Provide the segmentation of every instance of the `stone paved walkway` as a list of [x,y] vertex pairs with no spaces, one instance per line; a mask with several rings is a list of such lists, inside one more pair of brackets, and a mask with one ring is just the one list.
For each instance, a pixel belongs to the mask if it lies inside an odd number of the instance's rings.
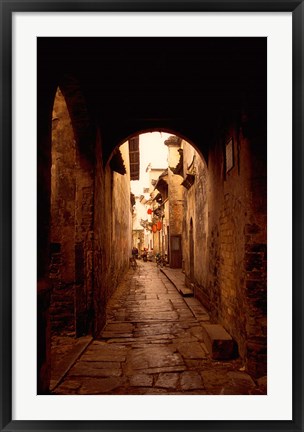
[[211,359],[203,340],[202,323],[208,322],[209,317],[204,308],[194,299],[183,298],[166,276],[151,262],[138,262],[138,269],[131,269],[110,300],[107,310],[107,323],[99,337],[89,344],[52,393],[57,394],[158,395],[195,394],[199,395],[236,394],[244,395],[251,394],[266,394],[266,378],[255,381],[243,371],[240,359],[229,361],[215,361]]

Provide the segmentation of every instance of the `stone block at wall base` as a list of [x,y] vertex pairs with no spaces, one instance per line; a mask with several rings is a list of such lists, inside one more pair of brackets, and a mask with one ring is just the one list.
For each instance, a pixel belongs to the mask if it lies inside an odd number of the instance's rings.
[[231,359],[235,357],[236,349],[234,340],[222,326],[218,324],[206,324],[202,326],[203,328],[203,333],[204,341],[212,359],[217,360],[226,360]]

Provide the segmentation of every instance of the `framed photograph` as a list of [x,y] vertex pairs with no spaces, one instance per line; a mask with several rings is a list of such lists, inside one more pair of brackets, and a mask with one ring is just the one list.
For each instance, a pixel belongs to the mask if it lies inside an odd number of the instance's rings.
[[[239,430],[303,431],[303,347],[302,240],[303,44],[303,1],[254,1],[140,2],[96,1],[20,2],[0,0],[1,38],[1,237],[1,430],[114,430],[202,430],[211,431]],[[167,167],[157,166],[158,147],[153,140],[148,166],[140,167],[140,152],[143,134],[158,134],[166,148]],[[131,228],[136,200],[144,202],[145,219],[154,217],[158,232]],[[132,180],[138,180],[141,167],[150,177],[137,196],[132,190]],[[166,265],[156,266],[154,254],[166,256]],[[137,250],[135,269],[128,267],[133,248]],[[187,168],[192,162],[191,181],[186,188]],[[156,206],[161,206],[161,219],[157,220]],[[168,279],[178,290],[168,289]],[[141,248],[150,259],[141,259]]]

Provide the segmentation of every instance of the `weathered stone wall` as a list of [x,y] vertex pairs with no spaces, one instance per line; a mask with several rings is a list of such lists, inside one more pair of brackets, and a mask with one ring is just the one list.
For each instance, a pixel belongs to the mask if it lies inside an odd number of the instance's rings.
[[[109,229],[111,222],[110,218],[111,214],[111,202],[109,198],[109,192],[106,194],[105,170],[103,165],[102,156],[102,145],[100,136],[98,134],[96,145],[95,187],[94,192],[94,279],[94,283],[93,308],[94,312],[93,331],[93,335],[97,335],[105,323],[106,318],[105,314],[105,310],[107,295],[107,282],[108,275],[107,270],[110,265],[110,254],[106,251],[110,244],[110,231]],[[108,189],[111,188],[109,184]]]
[[132,246],[134,246],[138,249],[139,253],[144,246],[144,229],[140,229],[142,230],[133,230],[132,233]]
[[94,167],[93,162],[88,160],[86,156],[79,154],[76,165],[76,184],[75,207],[75,318],[76,336],[86,335],[90,330],[92,322],[93,306],[92,300],[93,292],[92,280],[93,276],[93,259],[94,237],[93,228],[94,206]]
[[179,138],[172,136],[167,139],[165,143],[168,147],[168,185],[169,207],[169,261],[170,267],[177,268],[182,268],[183,264],[182,256],[183,232],[184,203],[183,188],[181,185],[182,179],[180,175],[174,173],[173,170],[179,162],[180,158],[179,150],[181,145],[181,141]]
[[[182,180],[180,175],[173,173],[172,169],[168,168],[168,192],[170,197],[169,204],[169,217],[170,235],[182,235],[183,208],[184,203],[183,198],[183,188],[181,185]],[[180,139],[178,139],[176,144],[176,137],[171,137],[174,139],[169,139],[164,142],[168,147],[168,166],[174,168],[178,164],[180,157],[178,150],[180,149]]]
[[[72,124],[65,98],[58,88],[55,98],[53,112],[52,145],[51,224],[51,256],[50,275],[53,281],[53,289],[51,299],[51,316],[52,330],[56,333],[71,333],[77,336],[87,334],[90,329],[92,318],[92,303],[93,211],[94,164],[87,154],[83,154],[75,140],[74,130],[77,129],[77,124]],[[70,88],[69,97],[73,96]]]
[[247,133],[242,131],[242,140],[248,139],[250,143],[251,155],[251,168],[250,187],[251,193],[249,197],[251,210],[249,216],[245,229],[245,261],[246,283],[246,351],[247,355],[246,360],[246,365],[249,371],[257,376],[261,376],[267,372],[267,263],[267,167],[266,163],[267,157],[267,149],[266,132],[262,130],[260,134]]
[[[207,166],[196,150],[186,142],[182,142],[183,150],[184,178],[190,164],[195,173],[195,183],[188,189],[184,190],[183,257],[186,282],[194,291],[195,296],[207,307],[214,322],[221,323],[237,342],[240,353],[249,371],[256,376],[263,376],[266,372],[267,320],[267,289],[266,278],[267,248],[266,217],[267,213],[266,168],[266,135],[257,127],[246,134],[243,128],[232,123],[230,126],[222,129],[218,139],[211,148]],[[231,137],[233,141],[234,163],[232,169],[226,172],[225,146]]]
[[51,254],[50,273],[50,277],[53,283],[50,312],[51,316],[51,327],[53,332],[68,333],[75,333],[74,312],[75,264],[75,206],[76,178],[75,173],[76,151],[73,130],[70,117],[67,108],[65,100],[60,90],[58,88],[54,103],[52,123],[52,157],[51,180],[51,245],[50,250]]
[[[183,253],[184,267],[187,285],[192,288],[198,297],[206,296],[206,290],[208,274],[208,250],[207,246],[208,226],[208,212],[207,189],[208,185],[207,180],[207,168],[205,162],[197,151],[187,141],[182,142],[183,151],[184,177],[186,176],[189,166],[191,166],[191,171],[196,174],[194,183],[189,189],[183,188],[184,198],[183,242]],[[193,251],[191,254],[191,235],[193,236]],[[191,234],[191,219],[193,228]],[[193,253],[193,258],[190,257]]]
[[[210,154],[208,166],[209,172],[209,236],[208,240],[209,258],[209,277],[207,281],[207,286],[209,294],[210,310],[213,318],[222,324],[238,343],[240,355],[244,357],[246,353],[246,296],[244,287],[245,281],[244,257],[245,253],[245,227],[248,219],[249,207],[248,197],[250,193],[249,184],[250,170],[248,148],[248,143],[242,141],[235,128],[230,128],[226,133],[216,144]],[[229,138],[233,138],[234,167],[226,174],[225,161],[225,145]]]
[[111,261],[111,274],[112,286],[111,293],[112,293],[120,281],[129,265],[129,259],[131,255],[132,243],[132,212],[130,200],[130,167],[129,160],[128,141],[119,147],[124,163],[126,174],[122,175],[113,171],[112,186],[112,219],[111,242],[111,252],[112,256]]
[[94,294],[94,323],[93,334],[98,335],[106,320],[106,304],[116,288],[118,283],[122,278],[129,267],[129,258],[131,254],[132,224],[132,217],[130,199],[130,183],[129,166],[127,144],[120,148],[124,161],[127,173],[123,175],[113,172],[108,163],[104,168],[102,160],[102,145],[100,137],[96,146],[96,158],[94,206]]
[[[209,276],[207,282],[207,295],[210,311],[214,319],[223,324],[228,331],[238,343],[240,355],[245,359],[248,369],[257,376],[265,374],[266,370],[266,222],[266,162],[265,151],[266,145],[264,136],[256,134],[250,137],[244,136],[242,129],[232,126],[226,129],[225,135],[216,144],[210,153],[208,164],[209,189],[208,198],[209,224],[208,242],[209,264]],[[225,143],[233,137],[234,165],[232,169],[226,173],[225,164]]]

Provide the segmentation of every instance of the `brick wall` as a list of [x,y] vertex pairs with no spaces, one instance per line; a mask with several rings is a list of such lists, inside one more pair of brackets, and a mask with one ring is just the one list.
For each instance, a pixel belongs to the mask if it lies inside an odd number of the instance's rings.
[[[266,198],[266,159],[265,154],[266,144],[263,134],[259,134],[259,127],[252,136],[245,136],[242,130],[232,126],[226,132],[218,144],[210,154],[209,165],[210,193],[209,197],[210,231],[209,251],[210,255],[210,277],[208,283],[209,295],[211,310],[216,310],[214,317],[221,322],[238,343],[239,351],[251,373],[260,376],[266,373],[266,305],[267,301],[266,290]],[[234,151],[234,167],[226,173],[225,158],[225,144],[232,136]],[[221,184],[219,176],[223,179]]]
[[[267,262],[266,205],[267,196],[266,185],[266,147],[265,136],[257,127],[250,136],[244,134],[242,128],[231,123],[230,127],[222,128],[209,153],[208,167],[197,151],[187,143],[183,141],[184,174],[194,155],[195,165],[195,180],[193,186],[184,191],[183,254],[186,283],[193,288],[195,295],[208,309],[213,321],[221,323],[237,342],[240,354],[243,358],[249,371],[258,377],[266,373],[267,320],[266,267]],[[233,141],[234,161],[233,168],[226,173],[225,145],[231,137]],[[190,238],[192,234],[194,245],[194,262],[191,270],[190,247]],[[191,220],[193,225],[191,234]]]

